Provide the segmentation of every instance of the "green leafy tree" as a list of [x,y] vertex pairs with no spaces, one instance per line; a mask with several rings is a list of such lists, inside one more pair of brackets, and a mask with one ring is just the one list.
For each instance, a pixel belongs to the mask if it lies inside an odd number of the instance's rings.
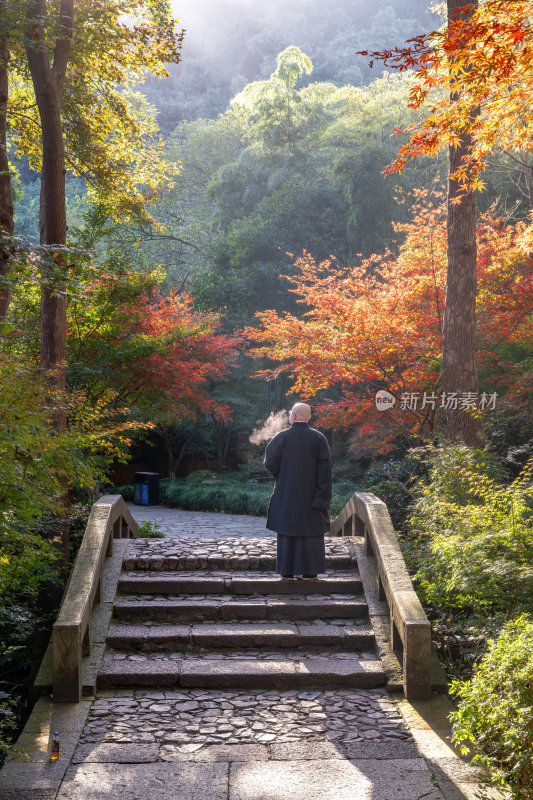
[[[24,6],[16,2],[9,16],[4,18],[1,32],[13,42],[10,65],[14,87],[8,108],[11,135],[17,154],[28,156],[33,167],[41,170],[40,243],[51,248],[52,262],[43,261],[41,320],[41,365],[59,388],[64,387],[66,316],[66,242],[65,171],[69,169],[87,179],[96,195],[115,212],[143,214],[147,188],[153,190],[164,181],[159,145],[153,142],[154,127],[138,114],[119,84],[130,85],[148,70],[162,76],[166,71],[165,62],[179,59],[181,34],[176,34],[167,3],[150,0],[75,3],[71,0],[62,0],[57,11],[43,0],[32,0]],[[24,42],[24,52],[17,44],[19,39]],[[64,419],[58,419],[59,428],[64,427]],[[12,29],[13,20],[17,21],[18,28]]]
[[[136,0],[132,3],[116,0],[110,2],[62,0],[56,5],[44,0],[15,1],[0,21],[0,41],[10,40],[11,49],[9,66],[13,88],[6,110],[15,154],[27,157],[32,167],[41,171],[39,223],[40,233],[40,367],[53,391],[56,406],[53,421],[58,433],[66,433],[65,401],[59,402],[56,390],[65,390],[65,374],[68,288],[75,265],[67,248],[65,177],[67,169],[84,178],[110,214],[146,216],[146,200],[168,179],[160,159],[161,145],[154,141],[154,128],[147,115],[135,114],[135,102],[124,92],[148,70],[157,75],[166,74],[166,62],[179,60],[182,35],[175,32],[169,5],[165,0]],[[64,504],[68,493],[67,471],[58,464],[57,477],[64,482]],[[65,525],[62,545],[65,561],[68,555],[68,533]],[[8,278],[5,261],[0,273],[4,288]],[[3,290],[4,315],[8,294]]]
[[[9,89],[8,63],[10,55],[8,37],[4,31],[0,31],[0,236],[3,240],[0,244],[0,324],[5,318],[9,307],[10,295],[10,287],[6,279],[9,269],[11,249],[9,240],[14,230],[14,223],[11,180],[7,146],[7,113]],[[0,17],[5,14],[7,0],[0,0]]]
[[297,81],[305,74],[310,74],[313,68],[311,60],[296,45],[287,48],[277,56],[277,67],[268,80],[255,82],[245,87],[242,92],[233,99],[231,105],[235,111],[243,111],[255,130],[255,136],[264,147],[292,151],[297,144],[299,129],[303,124],[307,128],[311,121],[312,109],[304,100],[301,95],[295,88]]
[[59,436],[53,427],[50,390],[43,387],[36,367],[28,366],[27,360],[0,352],[2,379],[0,386],[0,468],[2,475],[0,491],[0,601],[11,602],[18,596],[35,596],[41,584],[57,574],[57,558],[54,537],[41,535],[41,527],[46,518],[61,511],[65,485],[76,485],[86,490],[94,490],[105,469],[104,450],[107,450],[107,463],[119,454],[124,455],[124,447],[120,447],[120,431],[106,431],[106,411],[102,406],[98,419],[86,412],[83,397],[72,398],[69,410],[73,423],[66,434]]

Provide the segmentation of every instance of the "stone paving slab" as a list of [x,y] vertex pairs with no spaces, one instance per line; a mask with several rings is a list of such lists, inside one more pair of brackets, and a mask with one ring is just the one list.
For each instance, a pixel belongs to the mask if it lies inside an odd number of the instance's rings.
[[98,678],[98,687],[119,685],[124,686],[172,686],[179,685],[179,681],[182,663],[176,660],[172,661],[167,659],[153,659],[144,661],[106,661],[100,671]]
[[341,744],[328,741],[307,740],[303,741],[272,743],[270,746],[270,757],[272,761],[293,761],[315,759],[343,759],[347,757]]
[[244,623],[230,622],[185,624],[177,625],[170,624],[154,625],[113,623],[108,631],[107,643],[111,649],[138,653],[154,651],[189,650],[196,648],[217,648],[222,649],[250,647],[283,648],[320,646],[329,645],[351,650],[370,650],[374,643],[374,636],[370,627],[362,625],[352,626],[346,624],[347,620],[340,620],[336,623],[329,620],[284,622],[263,620]]
[[221,647],[225,643],[231,643],[231,647],[256,646],[260,647],[274,643],[276,647],[294,647],[298,638],[298,627],[292,623],[273,623],[259,624],[249,623],[245,624],[235,623],[208,624],[192,626],[192,639],[194,644],[204,647]]
[[325,595],[315,595],[304,597],[293,597],[286,595],[272,595],[267,598],[243,596],[237,599],[233,595],[223,596],[211,596],[179,597],[153,596],[149,595],[141,598],[137,596],[121,596],[117,598],[114,608],[114,619],[149,619],[153,621],[165,620],[175,622],[194,620],[238,620],[249,619],[286,620],[290,621],[294,619],[305,620],[336,618],[360,618],[366,615],[368,609],[366,601],[358,598],[342,599]]
[[6,763],[0,772],[0,800],[34,800],[38,798],[42,800],[55,800],[56,794],[61,783],[65,770],[65,765],[48,761],[43,763]]
[[268,688],[275,688],[279,689],[330,686],[373,688],[384,684],[386,678],[378,661],[363,661],[353,657],[344,661],[306,657],[299,661],[294,660],[264,661],[259,660],[207,661],[188,659],[183,660],[179,678],[180,685],[184,687],[202,687],[213,688],[217,687]]
[[448,757],[444,758],[431,758],[431,767],[441,780],[450,780],[460,783],[477,783],[483,779],[485,775],[485,771],[482,767],[469,765],[460,759],[455,757]]
[[196,744],[187,746],[170,744],[161,746],[160,751],[160,759],[164,761],[184,761],[205,762],[222,761],[227,762],[268,761],[270,756],[268,745],[250,744],[213,745],[206,748]]
[[303,654],[292,653],[290,658],[275,652],[268,657],[261,653],[261,658],[246,658],[246,653],[232,653],[225,658],[218,653],[202,658],[176,653],[165,659],[150,653],[144,660],[137,656],[122,660],[107,659],[99,675],[99,686],[121,685],[126,686],[171,686],[211,688],[282,689],[314,687],[341,687],[374,688],[385,684],[385,676],[380,663],[367,654],[337,653],[333,659],[327,653],[322,657],[314,657],[307,652]]
[[57,791],[57,787],[47,788],[38,788],[35,781],[34,782],[28,774],[28,779],[25,786],[20,786],[15,790],[11,789],[4,791],[0,786],[0,800],[56,800]]
[[439,788],[442,792],[446,800],[511,800],[510,794],[504,794],[498,789],[484,784],[460,783],[449,781],[442,781],[438,781]]
[[133,744],[107,744],[87,744],[79,745],[76,750],[72,759],[72,764],[89,763],[115,763],[119,764],[126,763],[152,763],[158,760],[160,748],[158,744],[153,743],[140,745],[139,743]]
[[228,765],[224,763],[204,763],[200,764],[184,763],[122,764],[119,770],[114,764],[87,764],[74,765],[68,769],[56,800],[177,800],[228,800]]
[[409,762],[392,763],[384,774],[383,769],[376,769],[375,762],[351,761],[333,759],[290,762],[270,762],[266,764],[254,762],[230,765],[229,796],[231,800],[315,800],[378,800],[416,800],[420,798],[427,800],[444,800],[444,796],[433,784],[431,774],[424,763],[413,765]]
[[341,743],[342,750],[346,758],[353,760],[357,759],[382,761],[418,758],[421,754],[416,745],[413,741],[406,741],[399,738],[394,739],[390,737],[385,740],[363,741],[358,740],[354,741],[345,741]]
[[150,573],[129,573],[121,576],[118,586],[118,592],[126,594],[138,594],[142,593],[157,594],[223,594],[227,591],[225,578],[221,577],[214,577],[196,574],[192,576],[188,573],[186,577],[173,573],[160,573],[155,576]]
[[229,590],[236,594],[250,595],[257,594],[277,594],[281,593],[294,594],[303,594],[310,593],[311,589],[318,591],[322,594],[329,594],[333,593],[352,595],[362,592],[362,584],[358,576],[353,574],[349,576],[332,575],[313,581],[289,581],[273,576],[261,577],[235,576],[231,579]]

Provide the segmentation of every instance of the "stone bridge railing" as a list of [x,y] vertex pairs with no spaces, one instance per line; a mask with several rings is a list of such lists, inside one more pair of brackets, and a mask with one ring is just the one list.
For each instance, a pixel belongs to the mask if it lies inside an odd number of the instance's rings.
[[91,614],[94,602],[101,602],[102,572],[106,556],[112,555],[114,538],[133,538],[137,536],[137,525],[120,495],[106,495],[93,505],[82,542],[73,567],[57,619],[53,627],[52,639],[53,645],[53,700],[61,702],[78,702],[82,695],[82,656],[91,653]]
[[364,536],[365,553],[375,558],[378,577],[379,599],[387,600],[390,612],[391,640],[393,650],[402,650],[404,693],[408,700],[427,699],[431,692],[431,627],[410,579],[386,505],[372,493],[355,493],[331,525],[331,534],[338,536]]

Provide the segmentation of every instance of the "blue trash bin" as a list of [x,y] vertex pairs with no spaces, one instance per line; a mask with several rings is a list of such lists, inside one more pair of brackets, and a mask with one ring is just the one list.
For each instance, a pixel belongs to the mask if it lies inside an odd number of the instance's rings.
[[141,505],[157,505],[159,502],[159,473],[149,472],[138,472],[134,474],[134,504]]

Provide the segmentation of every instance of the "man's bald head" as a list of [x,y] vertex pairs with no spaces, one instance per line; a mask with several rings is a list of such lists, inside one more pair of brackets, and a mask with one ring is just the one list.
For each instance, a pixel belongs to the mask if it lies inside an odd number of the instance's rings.
[[296,403],[291,410],[289,419],[291,423],[296,422],[309,422],[311,415],[311,410],[310,406],[304,403]]

